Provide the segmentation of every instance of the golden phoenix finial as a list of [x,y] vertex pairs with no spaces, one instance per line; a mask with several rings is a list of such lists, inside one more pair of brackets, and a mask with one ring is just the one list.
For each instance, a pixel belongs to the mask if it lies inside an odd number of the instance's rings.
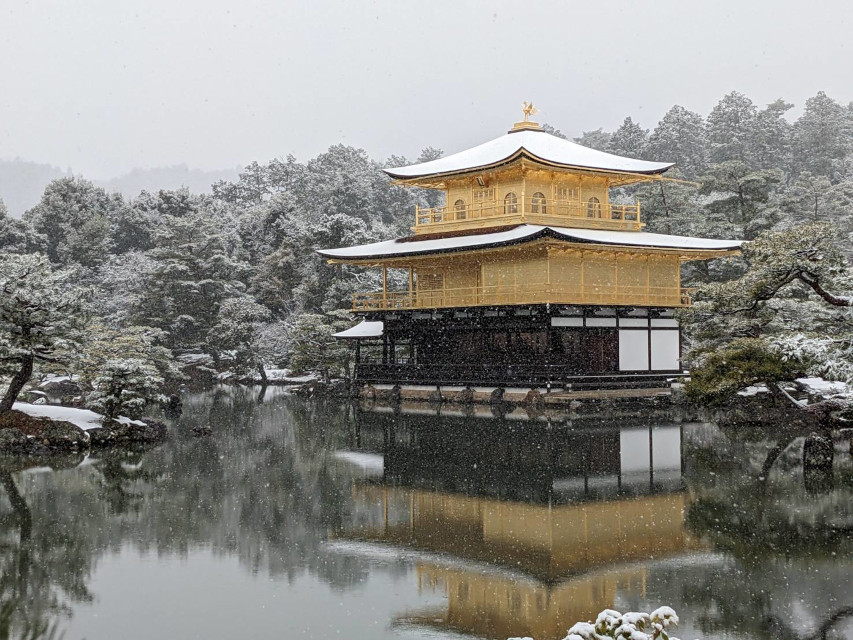
[[530,121],[530,117],[538,112],[538,110],[534,106],[533,102],[524,101],[523,104],[524,122]]

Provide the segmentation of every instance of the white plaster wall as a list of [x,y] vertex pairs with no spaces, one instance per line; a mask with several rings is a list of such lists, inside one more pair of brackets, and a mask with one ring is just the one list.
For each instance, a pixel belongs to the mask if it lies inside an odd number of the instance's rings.
[[679,332],[672,330],[652,330],[651,335],[651,370],[676,370],[680,369],[680,360],[679,356],[680,352],[679,344],[680,340]]
[[619,369],[622,371],[649,371],[648,345],[648,331],[638,330],[619,330]]

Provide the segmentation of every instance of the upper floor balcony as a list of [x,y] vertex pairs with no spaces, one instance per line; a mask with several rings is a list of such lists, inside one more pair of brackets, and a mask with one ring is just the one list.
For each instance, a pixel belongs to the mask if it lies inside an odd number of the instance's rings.
[[353,294],[352,311],[359,312],[394,310],[454,308],[466,307],[543,304],[597,305],[663,307],[688,307],[691,303],[690,290],[679,286],[635,286],[611,284],[598,285],[566,284],[525,284],[465,287],[428,290],[418,289],[398,291],[382,291]]
[[443,207],[431,208],[416,207],[415,233],[424,233],[472,229],[525,223],[529,224],[612,230],[637,231],[642,230],[640,204],[619,204],[603,203],[596,197],[580,200],[560,200],[548,199],[540,192],[531,196],[510,194],[502,200],[480,201],[469,204],[461,200]]

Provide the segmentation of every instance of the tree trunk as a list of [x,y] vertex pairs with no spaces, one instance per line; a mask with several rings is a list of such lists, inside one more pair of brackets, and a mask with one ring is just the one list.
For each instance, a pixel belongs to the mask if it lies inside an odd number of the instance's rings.
[[258,363],[258,369],[261,379],[261,383],[265,388],[268,384],[268,378],[265,372],[265,369],[263,363]]
[[30,379],[33,373],[34,357],[32,353],[27,353],[22,359],[20,368],[12,379],[6,392],[0,404],[0,413],[11,411],[14,403],[23,388]]

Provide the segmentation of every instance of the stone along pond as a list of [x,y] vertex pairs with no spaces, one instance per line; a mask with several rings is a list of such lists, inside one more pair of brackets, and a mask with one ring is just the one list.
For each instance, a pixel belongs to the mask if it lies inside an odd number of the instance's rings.
[[[853,465],[846,450],[838,450],[832,477],[804,478],[797,444],[784,453],[765,482],[758,478],[764,458],[776,443],[771,434],[725,432],[709,424],[686,421],[677,411],[636,405],[549,422],[518,411],[497,418],[485,406],[468,413],[444,406],[441,417],[425,404],[397,409],[308,402],[272,389],[261,399],[255,390],[231,387],[188,397],[168,443],[143,451],[108,451],[86,460],[74,456],[42,460],[34,467],[14,458],[2,459],[0,638],[133,639],[170,638],[431,638],[533,636],[536,640],[561,639],[574,621],[591,619],[603,608],[647,611],[666,603],[683,619],[678,637],[760,639],[853,638]],[[190,427],[210,424],[210,437],[191,437]]]

